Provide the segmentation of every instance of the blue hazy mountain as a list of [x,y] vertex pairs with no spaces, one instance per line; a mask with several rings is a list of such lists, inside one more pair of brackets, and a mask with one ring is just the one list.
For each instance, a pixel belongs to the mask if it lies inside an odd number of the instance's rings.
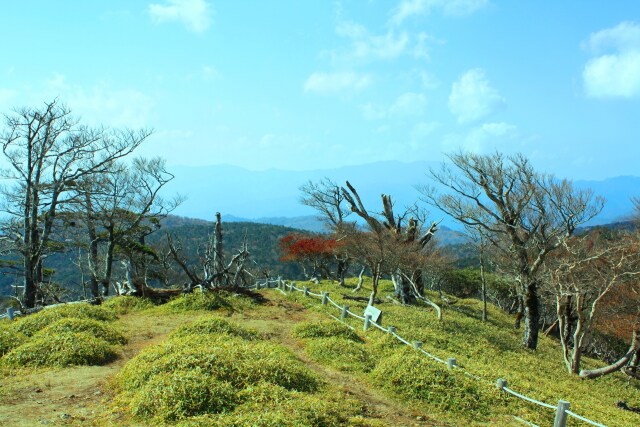
[[[391,194],[398,208],[408,206],[419,200],[420,196],[417,186],[431,184],[426,175],[430,167],[438,167],[438,162],[412,162],[408,163],[389,161],[330,169],[320,169],[309,171],[289,171],[272,169],[261,171],[253,171],[229,165],[220,165],[201,167],[174,167],[170,170],[177,176],[169,185],[165,194],[180,193],[188,198],[174,213],[182,216],[212,220],[218,210],[228,222],[237,216],[239,220],[274,224],[315,231],[322,231],[322,224],[314,218],[316,211],[300,203],[300,187],[310,180],[315,181],[327,177],[342,185],[348,179],[358,191],[367,209],[376,212],[381,209],[380,194]],[[590,225],[604,224],[623,220],[634,210],[630,197],[640,194],[640,177],[621,176],[599,181],[576,181],[575,185],[580,188],[590,188],[607,200],[605,207],[600,215],[592,221]],[[444,218],[443,225],[457,229],[455,224],[441,213],[431,209],[431,218],[437,221]]]

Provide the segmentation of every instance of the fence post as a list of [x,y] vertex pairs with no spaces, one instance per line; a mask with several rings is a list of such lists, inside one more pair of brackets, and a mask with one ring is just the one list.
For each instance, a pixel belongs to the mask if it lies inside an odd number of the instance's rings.
[[309,295],[309,289],[310,288],[306,287],[304,289],[304,295],[308,297]]
[[496,383],[496,387],[500,390],[503,390],[506,386],[507,388],[507,380],[505,379],[499,378]]
[[6,310],[7,316],[10,321],[13,321],[14,319],[14,308],[12,307],[8,307]]
[[555,418],[554,423],[554,427],[566,427],[567,417],[566,410],[569,410],[570,406],[569,402],[563,400],[559,400]]
[[256,282],[256,289],[259,290],[261,289],[261,285],[260,282]]
[[325,291],[323,291],[322,294],[322,305],[327,305],[328,301],[328,297],[329,293]]
[[363,330],[366,331],[369,329],[371,321],[371,316],[372,315],[369,314],[365,315]]
[[394,326],[390,326],[386,329],[388,329],[388,333],[394,335],[396,332],[396,328]]
[[346,306],[343,306],[341,315],[341,319],[343,319],[347,318],[348,313],[347,313],[349,309],[349,306],[345,305]]
[[414,348],[417,349],[421,349],[422,347],[422,342],[420,341],[415,341],[413,344]]
[[452,369],[457,366],[457,362],[456,358],[451,357],[447,359],[447,365],[448,369]]

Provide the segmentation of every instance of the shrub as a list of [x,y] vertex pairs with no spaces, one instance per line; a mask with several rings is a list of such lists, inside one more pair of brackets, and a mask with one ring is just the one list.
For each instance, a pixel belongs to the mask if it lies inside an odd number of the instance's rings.
[[144,350],[125,365],[119,375],[119,382],[124,390],[134,390],[146,383],[151,377],[160,373],[196,369],[211,373],[216,379],[228,381],[240,388],[263,381],[279,385],[290,390],[311,391],[318,388],[318,379],[308,370],[287,350],[280,346],[264,342],[250,342],[224,334],[203,342],[189,336],[173,339],[166,343]]
[[332,337],[330,338],[322,338],[310,340],[306,345],[306,351],[312,358],[321,363],[331,365],[342,371],[352,371],[369,372],[374,368],[375,364],[374,360],[370,353],[364,345],[342,338]]
[[116,296],[105,301],[102,305],[102,307],[119,315],[140,311],[155,307],[155,304],[150,300],[146,298],[131,296]]
[[230,307],[229,303],[217,292],[193,292],[193,293],[182,295],[161,306],[161,311],[165,311],[173,313],[178,313],[186,311],[214,311],[224,307]]
[[53,336],[59,334],[74,332],[85,332],[92,336],[103,340],[111,344],[125,344],[127,340],[122,334],[109,324],[91,319],[65,318],[59,320],[37,332],[34,337],[41,337]]
[[[126,364],[116,377],[116,386],[121,395],[119,400],[131,402],[133,414],[142,417],[158,417],[165,420],[176,419],[213,412],[226,411],[242,401],[251,401],[249,390],[259,391],[266,387],[271,390],[278,390],[282,400],[290,392],[313,392],[319,388],[319,379],[298,361],[292,353],[278,345],[256,340],[249,341],[223,332],[216,335],[187,335],[175,336],[165,343],[144,350]],[[194,322],[198,329],[207,322]]]
[[364,342],[362,338],[354,331],[344,324],[331,321],[323,321],[321,322],[301,323],[296,325],[293,329],[292,333],[294,337],[301,338],[313,338],[338,337],[360,343]]
[[232,409],[236,404],[238,399],[231,384],[227,382],[213,380],[209,374],[199,369],[164,373],[156,375],[152,378],[134,395],[130,402],[131,408],[134,415],[147,418],[152,417],[159,418],[165,421],[171,421],[205,413],[218,413]]
[[117,319],[115,314],[101,307],[78,302],[77,304],[69,304],[50,308],[46,308],[36,313],[23,318],[18,319],[14,328],[28,336],[32,336],[42,329],[56,321],[65,318],[69,318],[92,319],[102,321],[111,321]]
[[172,338],[178,338],[190,335],[200,335],[204,334],[208,335],[213,334],[215,335],[224,333],[233,336],[239,337],[248,340],[254,340],[259,338],[259,335],[256,331],[241,327],[221,319],[215,318],[204,318],[177,328],[171,335]]
[[7,353],[12,349],[21,345],[27,341],[28,337],[22,333],[8,326],[0,326],[0,357]]
[[373,381],[383,387],[401,395],[406,398],[425,402],[437,408],[444,413],[464,414],[466,418],[488,415],[490,408],[488,403],[496,400],[492,397],[483,394],[474,380],[466,377],[460,372],[447,370],[447,368],[425,360],[423,356],[409,349],[403,349],[382,360],[372,372]]
[[71,365],[100,365],[108,363],[116,358],[116,354],[112,346],[103,340],[92,336],[84,332],[64,332],[53,336],[41,335],[33,338],[24,344],[13,349],[3,357],[1,363],[6,366],[19,367],[23,366],[36,367],[63,367]]

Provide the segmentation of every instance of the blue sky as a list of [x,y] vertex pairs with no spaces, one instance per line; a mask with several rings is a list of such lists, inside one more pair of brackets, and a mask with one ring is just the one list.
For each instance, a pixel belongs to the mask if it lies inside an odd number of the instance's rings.
[[273,168],[294,170],[321,169],[386,160],[440,160],[446,152],[461,148],[477,152],[523,152],[542,170],[575,179],[600,179],[616,175],[640,175],[640,10],[634,1],[523,1],[475,0],[329,1],[165,0],[39,1],[3,2],[0,17],[0,34],[3,44],[0,60],[0,112],[22,105],[35,105],[59,96],[87,124],[154,128],[154,133],[139,154],[165,156],[170,165],[230,164],[257,170]]

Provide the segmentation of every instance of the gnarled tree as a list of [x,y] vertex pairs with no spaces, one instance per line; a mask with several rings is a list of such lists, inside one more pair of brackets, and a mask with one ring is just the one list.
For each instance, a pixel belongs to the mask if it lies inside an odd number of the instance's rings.
[[119,131],[109,131],[101,129],[92,129],[82,126],[72,117],[69,109],[55,101],[45,103],[42,108],[23,108],[4,116],[4,126],[0,132],[0,147],[9,167],[2,172],[2,177],[9,180],[10,184],[1,189],[5,204],[2,208],[11,218],[6,224],[8,234],[13,237],[23,261],[24,287],[23,292],[23,302],[26,307],[34,307],[38,288],[44,278],[44,260],[47,255],[59,212],[75,201],[74,187],[78,181],[90,176],[105,173],[114,161],[131,153],[148,136],[147,132]]
[[543,264],[548,254],[560,247],[575,231],[577,227],[595,216],[602,209],[603,199],[594,198],[592,191],[575,189],[569,181],[536,172],[523,155],[505,156],[501,154],[483,155],[460,152],[448,155],[451,165],[444,164],[440,170],[431,170],[431,176],[442,190],[429,186],[424,186],[420,188],[425,200],[468,227],[479,227],[489,239],[492,245],[504,254],[502,258],[509,263],[504,267],[517,278],[519,293],[524,305],[524,323],[523,346],[532,349],[537,347],[540,322],[540,302],[539,291]]

